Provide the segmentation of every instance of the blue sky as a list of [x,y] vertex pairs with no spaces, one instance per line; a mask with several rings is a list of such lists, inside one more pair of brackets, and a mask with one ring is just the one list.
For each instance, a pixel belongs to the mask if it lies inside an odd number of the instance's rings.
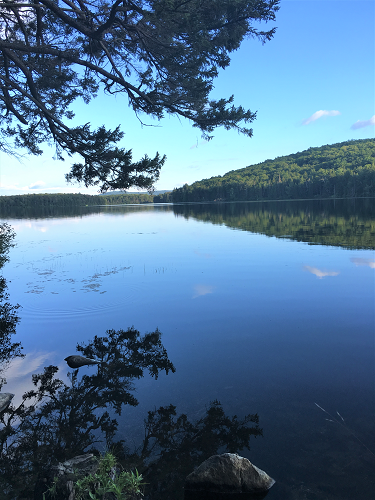
[[[133,159],[138,161],[145,153],[152,157],[157,151],[168,156],[155,189],[171,189],[253,164],[313,147],[355,139],[373,138],[375,130],[375,1],[369,0],[281,0],[281,7],[274,24],[277,28],[274,38],[263,46],[257,39],[247,39],[233,56],[230,67],[220,73],[212,93],[212,98],[235,96],[235,103],[258,113],[252,125],[254,136],[249,139],[234,131],[216,130],[214,139],[209,142],[202,141],[199,131],[186,120],[168,116],[159,123],[144,117],[144,121],[151,126],[142,126],[128,107],[126,96],[109,97],[101,96],[87,105],[78,102],[73,105],[78,123],[91,122],[94,126],[105,125],[112,128],[120,124],[125,136],[121,146],[133,150]],[[0,152],[0,195],[46,192],[77,192],[95,194],[97,189],[66,183],[63,175],[69,171],[70,161],[60,162],[53,159],[54,149],[47,147],[42,157],[25,157],[21,162]]]

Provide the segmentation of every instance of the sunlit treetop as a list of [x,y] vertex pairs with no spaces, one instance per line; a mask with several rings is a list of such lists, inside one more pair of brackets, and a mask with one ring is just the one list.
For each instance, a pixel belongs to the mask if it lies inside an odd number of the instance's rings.
[[167,114],[185,117],[209,139],[216,126],[237,130],[251,138],[252,130],[246,126],[255,119],[255,113],[233,105],[233,96],[212,101],[209,96],[219,69],[228,67],[230,60],[229,54],[238,48],[245,37],[256,37],[263,43],[273,37],[276,28],[263,31],[264,22],[275,20],[279,0],[120,0],[113,1],[94,0],[0,0],[0,76],[1,150],[14,154],[23,149],[33,154],[42,154],[42,144],[49,141],[55,144],[58,158],[63,159],[63,153],[80,155],[81,162],[73,164],[66,180],[82,182],[87,186],[98,185],[101,191],[137,186],[150,189],[157,179],[165,157],[158,154],[152,159],[146,156],[136,163],[132,163],[132,153],[116,146],[123,136],[119,128],[108,130],[103,126],[93,131],[89,124],[69,127],[69,121],[74,115],[71,105],[79,97],[87,103],[101,91],[111,94],[123,93],[127,95],[129,105],[141,121],[145,115],[160,119]]

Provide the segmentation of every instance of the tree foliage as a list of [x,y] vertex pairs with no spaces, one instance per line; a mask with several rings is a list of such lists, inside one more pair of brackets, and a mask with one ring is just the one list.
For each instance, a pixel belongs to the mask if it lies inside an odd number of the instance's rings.
[[53,139],[58,159],[65,153],[82,157],[66,176],[68,180],[83,182],[86,186],[97,185],[103,191],[136,185],[148,189],[157,179],[165,157],[158,154],[152,159],[146,155],[138,162],[132,163],[132,152],[116,146],[123,136],[119,127],[110,131],[103,126],[93,131],[89,123],[70,127],[67,121],[73,117],[72,104],[78,97],[87,103],[102,90],[111,95],[122,93],[127,97],[129,105],[139,118],[144,114],[160,120],[166,113],[187,118],[207,139],[218,125],[252,136],[252,130],[245,125],[255,120],[255,113],[233,104],[233,96],[212,101],[209,96],[219,70],[229,65],[231,52],[237,49],[245,37],[255,37],[264,42],[272,38],[276,28],[267,30],[257,29],[254,23],[274,21],[280,0],[0,0],[0,77],[1,149],[10,152],[16,146],[34,154],[41,154],[41,143]]
[[68,207],[99,206],[106,205],[135,204],[140,204],[153,203],[158,196],[146,193],[130,193],[118,194],[92,195],[77,193],[39,193],[37,194],[14,195],[6,196],[0,196],[0,209],[2,214],[8,215],[11,210],[15,208],[28,210],[33,209]]
[[224,175],[202,180],[172,191],[173,202],[190,201],[233,201],[312,198],[345,197],[358,197],[375,196],[375,139],[364,139],[351,141],[309,149],[295,154],[288,155],[230,172]]
[[[1,375],[10,361],[16,357],[23,357],[21,343],[12,341],[12,337],[16,332],[16,327],[19,321],[19,317],[16,311],[21,307],[17,304],[13,306],[9,301],[9,295],[7,292],[7,284],[4,277],[0,275],[0,389],[6,381]],[[13,228],[6,223],[0,224],[0,270],[7,261],[9,249],[15,244],[13,242],[15,235]]]

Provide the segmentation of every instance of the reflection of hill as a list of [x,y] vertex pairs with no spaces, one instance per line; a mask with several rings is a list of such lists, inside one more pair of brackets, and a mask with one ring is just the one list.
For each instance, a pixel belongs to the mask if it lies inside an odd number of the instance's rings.
[[214,204],[174,205],[173,209],[176,215],[227,226],[227,227],[261,234],[305,242],[311,244],[338,246],[353,249],[375,249],[375,208],[373,199],[338,200],[275,202]]
[[9,218],[25,218],[29,219],[50,218],[84,217],[99,213],[116,216],[122,216],[129,215],[135,212],[156,211],[172,211],[175,215],[227,226],[231,228],[272,236],[306,242],[310,244],[316,244],[338,246],[355,249],[375,249],[375,206],[373,197],[365,199],[281,201],[277,202],[241,202],[206,204],[142,205],[127,205],[92,207],[62,207],[30,209],[12,209],[0,211],[0,217]]

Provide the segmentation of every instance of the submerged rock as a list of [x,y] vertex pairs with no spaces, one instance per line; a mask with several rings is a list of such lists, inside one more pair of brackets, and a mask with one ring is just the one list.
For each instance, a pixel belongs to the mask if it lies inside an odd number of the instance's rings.
[[[226,453],[221,455],[214,455],[205,461],[186,478],[185,483],[185,498],[193,498],[190,493],[194,492],[194,498],[200,498],[199,493],[204,493],[205,498],[210,498],[207,494],[220,494],[219,499],[222,494],[239,494],[239,498],[263,498],[275,482],[268,474],[255,466],[247,459],[236,454]],[[236,495],[231,497],[236,499]]]
[[71,355],[63,359],[67,362],[67,363],[69,367],[75,369],[79,368],[83,366],[95,365],[100,364],[100,362],[94,359],[89,358],[78,355]]
[[9,405],[14,396],[14,394],[8,393],[0,393],[0,412],[6,409]]

